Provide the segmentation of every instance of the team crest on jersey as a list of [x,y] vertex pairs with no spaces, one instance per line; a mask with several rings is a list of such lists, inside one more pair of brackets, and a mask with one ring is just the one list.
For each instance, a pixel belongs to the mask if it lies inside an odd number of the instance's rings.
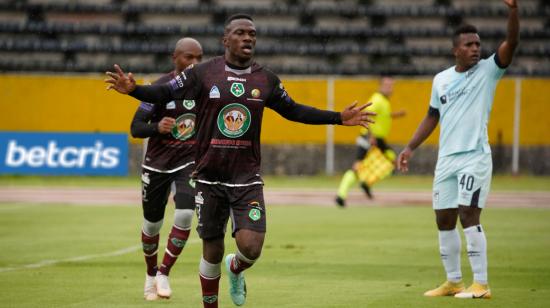
[[172,101],[166,104],[166,109],[168,110],[175,109],[176,107],[175,101]]
[[209,98],[220,98],[220,93],[218,87],[214,85],[211,89],[209,93]]
[[178,139],[183,141],[188,139],[195,134],[195,121],[196,117],[195,114],[188,113],[180,116],[176,119],[176,125],[172,129],[171,133],[174,138]]
[[442,105],[447,103],[447,97],[448,96],[444,95],[440,97],[440,101]]
[[220,111],[217,118],[217,122],[218,128],[224,136],[231,138],[237,138],[245,134],[249,128],[251,123],[251,116],[250,112],[246,106],[237,103],[233,103],[226,106]]
[[235,96],[238,97],[242,96],[245,92],[244,86],[242,83],[238,82],[233,82],[230,88],[230,92]]
[[193,100],[183,100],[183,105],[186,109],[190,110],[195,107],[195,101]]

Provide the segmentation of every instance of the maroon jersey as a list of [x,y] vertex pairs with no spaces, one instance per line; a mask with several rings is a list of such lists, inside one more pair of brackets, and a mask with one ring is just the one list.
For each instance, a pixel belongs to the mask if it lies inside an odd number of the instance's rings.
[[139,99],[145,99],[152,102],[161,103],[176,98],[195,97],[197,106],[197,132],[196,163],[194,177],[200,182],[208,184],[219,184],[233,187],[263,184],[259,173],[261,164],[260,143],[261,125],[264,107],[269,107],[288,119],[299,122],[313,124],[341,124],[340,113],[321,110],[295,103],[287,94],[277,76],[270,71],[255,63],[245,69],[231,68],[222,57],[218,57],[197,65],[184,71],[168,83],[161,86],[138,86],[130,95]]
[[[196,126],[196,104],[194,99],[183,97],[164,104],[153,104],[146,102],[141,102],[133,122],[135,122],[138,115],[143,116],[142,120],[149,121],[154,127],[154,131],[150,133],[146,152],[142,166],[142,168],[158,172],[171,173],[179,170],[194,163],[195,155],[194,151]],[[163,117],[171,117],[176,119],[176,126],[172,129],[171,133],[165,134],[159,134],[156,126]],[[152,84],[162,84],[167,82],[176,76],[176,72],[170,72],[157,80]]]

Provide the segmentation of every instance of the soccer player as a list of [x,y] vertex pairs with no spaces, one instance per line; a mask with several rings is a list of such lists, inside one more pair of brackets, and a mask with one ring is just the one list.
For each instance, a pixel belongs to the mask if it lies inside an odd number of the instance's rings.
[[[386,139],[389,134],[391,129],[392,119],[404,116],[407,113],[403,110],[392,112],[389,99],[393,92],[394,79],[389,76],[383,76],[380,80],[379,90],[372,95],[368,101],[373,103],[368,109],[376,113],[374,119],[375,123],[371,125],[368,130],[362,127],[356,141],[357,149],[356,160],[351,169],[345,172],[341,180],[338,190],[336,201],[337,205],[343,207],[345,206],[348,193],[352,186],[357,182],[359,166],[365,158],[371,146],[375,146],[379,148],[384,155],[390,160],[394,162],[396,155],[394,151],[388,146]],[[361,182],[360,186],[366,194],[369,199],[372,199],[372,194],[369,185],[365,182]]]
[[[145,157],[142,166],[142,205],[144,218],[141,237],[147,270],[144,291],[145,300],[155,300],[159,297],[164,298],[170,298],[172,292],[168,277],[171,269],[184,247],[189,235],[195,207],[194,198],[194,190],[190,181],[190,174],[193,169],[194,162],[195,126],[196,110],[194,100],[181,100],[177,99],[162,105],[156,105],[142,101],[134,116],[131,126],[132,136],[138,138],[149,138]],[[174,70],[158,79],[154,84],[161,84],[169,81],[179,74],[190,65],[200,63],[203,53],[199,42],[192,38],[182,38],[177,42],[172,57],[175,66]],[[176,192],[174,196],[175,206],[174,223],[168,238],[167,245],[162,263],[157,271],[157,259],[159,236],[172,183],[175,184]]]
[[226,22],[223,40],[225,55],[187,69],[168,83],[163,85],[137,86],[131,72],[127,75],[115,64],[116,73],[107,71],[109,87],[147,102],[163,103],[176,99],[196,98],[197,108],[197,143],[196,164],[193,177],[196,181],[196,192],[195,201],[197,206],[198,224],[197,230],[203,242],[203,255],[199,267],[204,307],[217,307],[219,282],[224,251],[224,238],[227,222],[231,217],[232,225],[231,235],[236,239],[237,252],[226,256],[225,263],[230,285],[229,292],[235,305],[244,305],[246,297],[246,287],[243,272],[257,261],[262,250],[266,229],[266,212],[263,195],[263,182],[260,176],[260,131],[264,107],[269,107],[289,120],[312,124],[368,125],[372,112],[360,110],[366,107],[353,104],[340,112],[320,110],[296,103],[287,93],[279,79],[275,74],[253,61],[256,39],[256,29],[252,18],[245,14],[237,14],[229,17]]
[[[492,169],[491,151],[488,143],[487,126],[496,86],[499,80],[512,60],[514,52],[519,42],[519,20],[516,0],[502,0],[509,7],[509,13],[506,38],[489,58],[480,60],[481,43],[476,28],[470,25],[460,26],[453,35],[453,51],[456,65],[437,74],[433,81],[431,98],[429,110],[411,140],[398,157],[398,168],[406,173],[412,153],[432,132],[440,121],[439,153],[435,172],[433,192],[433,203],[439,235],[440,254],[447,276],[447,281],[437,288],[426,292],[424,296],[442,296],[453,295],[459,298],[491,298],[491,292],[488,284],[487,263],[487,249],[485,233],[480,223],[480,214],[485,205],[490,186]],[[456,228],[457,217],[460,220],[466,240],[468,254],[473,274],[473,284],[465,290],[462,280],[460,256],[461,250],[460,236]]]

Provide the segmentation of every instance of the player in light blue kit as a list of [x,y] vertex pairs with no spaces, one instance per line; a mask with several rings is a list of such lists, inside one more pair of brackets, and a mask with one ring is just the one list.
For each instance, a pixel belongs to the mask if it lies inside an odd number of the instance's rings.
[[[453,295],[459,298],[491,298],[491,292],[488,285],[486,236],[480,222],[481,211],[484,207],[490,187],[492,168],[491,152],[488,141],[487,126],[497,83],[511,62],[516,48],[519,42],[519,20],[516,0],[502,0],[509,7],[509,13],[506,40],[501,43],[496,52],[486,59],[480,60],[481,44],[476,28],[470,25],[460,26],[453,36],[453,51],[456,61],[456,65],[437,74],[433,81],[430,105],[428,113],[419,126],[411,140],[398,157],[398,169],[404,172],[408,171],[408,163],[414,151],[433,131],[440,121],[439,152],[433,187],[433,206],[439,231],[440,254],[447,276],[447,281],[437,288],[426,292],[425,296],[444,296]],[[465,290],[462,280],[460,257],[461,249],[460,236],[456,228],[457,218],[460,218],[467,244],[467,250],[474,277],[472,285]]]

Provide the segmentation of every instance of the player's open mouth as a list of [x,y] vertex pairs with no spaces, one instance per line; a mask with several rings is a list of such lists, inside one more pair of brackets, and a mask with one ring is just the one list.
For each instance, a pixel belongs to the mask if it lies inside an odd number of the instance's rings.
[[247,54],[251,54],[252,52],[252,45],[244,45],[241,50],[243,51],[243,53]]

